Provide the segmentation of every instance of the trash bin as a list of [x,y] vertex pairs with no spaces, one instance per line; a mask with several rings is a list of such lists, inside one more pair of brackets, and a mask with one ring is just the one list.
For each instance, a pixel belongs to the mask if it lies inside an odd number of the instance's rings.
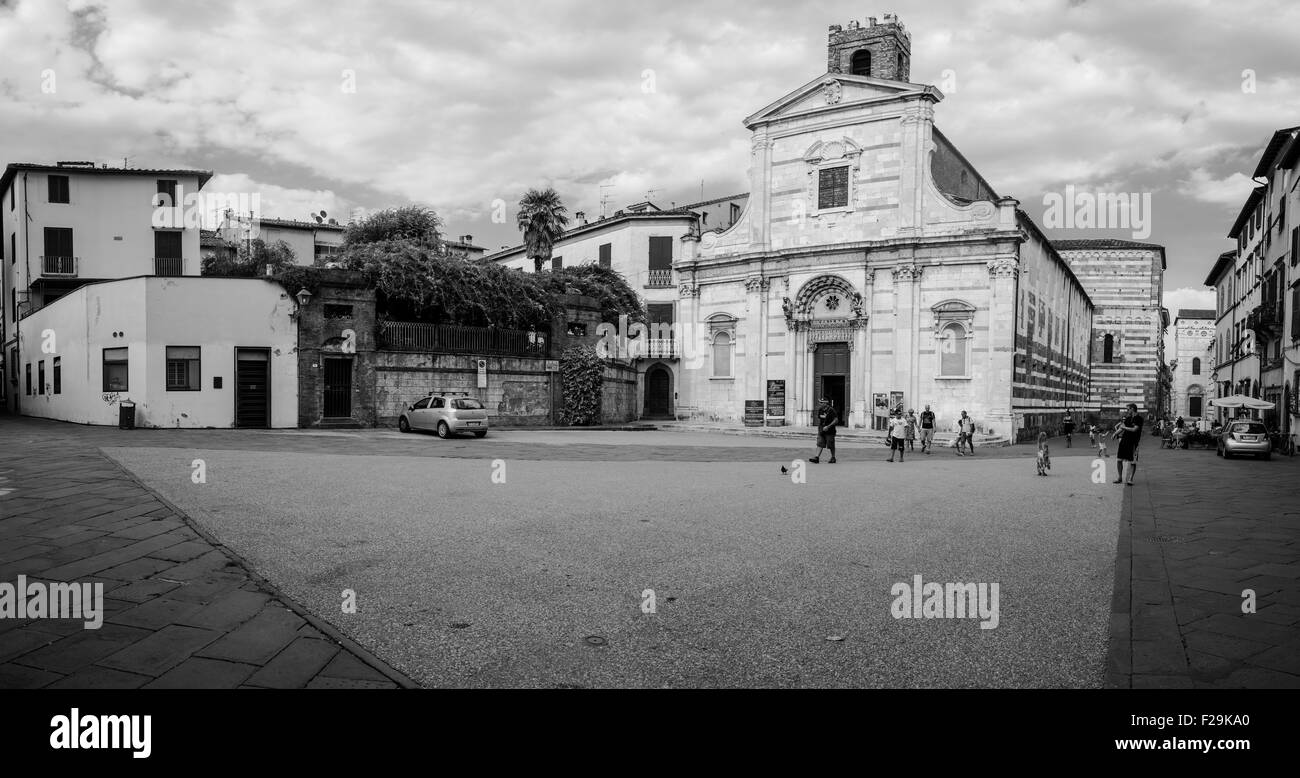
[[119,429],[126,430],[135,429],[135,403],[130,401],[124,401],[119,403]]

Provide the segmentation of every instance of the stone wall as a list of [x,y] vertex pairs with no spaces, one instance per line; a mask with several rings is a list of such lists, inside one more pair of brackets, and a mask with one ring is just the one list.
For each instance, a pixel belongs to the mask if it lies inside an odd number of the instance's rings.
[[[481,401],[487,408],[491,424],[515,426],[546,426],[554,424],[553,411],[557,404],[560,381],[559,374],[546,371],[546,359],[382,351],[375,354],[375,422],[381,426],[395,426],[402,411],[410,404],[432,392],[463,392]],[[478,387],[478,362],[480,358],[487,362],[487,388]]]
[[[329,423],[353,423],[365,426],[376,425],[374,391],[376,302],[374,292],[362,286],[360,274],[338,270],[321,272],[321,285],[307,305],[301,308],[298,317],[299,394],[298,411],[300,428],[319,426],[324,420],[324,394],[325,360],[332,358],[350,358],[352,362],[351,416],[343,419],[331,419]],[[297,291],[289,290],[291,297]]]

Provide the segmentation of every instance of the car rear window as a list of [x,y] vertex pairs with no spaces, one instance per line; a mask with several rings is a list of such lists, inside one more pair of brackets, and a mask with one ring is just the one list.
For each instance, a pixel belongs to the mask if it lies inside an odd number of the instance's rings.
[[1250,434],[1264,434],[1266,430],[1262,423],[1238,423],[1233,425],[1232,430],[1235,433]]
[[478,400],[469,398],[459,398],[454,400],[453,401],[453,408],[460,410],[472,410],[483,409],[483,405]]

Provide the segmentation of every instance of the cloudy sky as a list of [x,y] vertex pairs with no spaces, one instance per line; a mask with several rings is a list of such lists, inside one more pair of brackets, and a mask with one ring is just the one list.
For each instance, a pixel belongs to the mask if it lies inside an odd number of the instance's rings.
[[[208,189],[259,192],[265,215],[299,219],[322,209],[343,221],[352,210],[421,202],[439,211],[452,235],[468,234],[489,250],[519,242],[514,226],[493,222],[494,200],[513,204],[528,186],[554,184],[572,210],[598,214],[603,190],[611,211],[648,196],[663,206],[744,191],[749,142],[741,118],[824,72],[827,25],[896,12],[912,34],[912,81],[938,84],[946,94],[935,121],[999,192],[1014,196],[1043,225],[1044,194],[1066,190],[1151,194],[1151,240],[1168,246],[1168,307],[1213,305],[1198,289],[1215,255],[1231,246],[1224,237],[1251,186],[1249,177],[1272,130],[1300,124],[1300,5],[1289,0],[1188,1],[1014,0],[895,2],[876,7],[838,2],[563,2],[203,2],[0,0],[0,162],[82,159],[130,165],[200,167],[218,172]],[[1130,231],[1048,232],[1055,237],[1132,237]]]

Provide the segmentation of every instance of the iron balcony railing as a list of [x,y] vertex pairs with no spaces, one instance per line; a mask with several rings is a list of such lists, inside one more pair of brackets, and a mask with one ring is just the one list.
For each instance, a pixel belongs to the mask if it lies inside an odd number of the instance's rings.
[[42,256],[42,277],[77,277],[78,258],[70,256]]
[[390,350],[508,356],[543,357],[548,355],[548,333],[484,327],[380,320],[378,340],[380,348]]
[[665,269],[649,269],[648,274],[648,282],[646,286],[649,288],[665,288],[673,286],[672,275],[672,271],[669,267]]
[[154,276],[183,276],[183,259],[178,257],[154,257]]

